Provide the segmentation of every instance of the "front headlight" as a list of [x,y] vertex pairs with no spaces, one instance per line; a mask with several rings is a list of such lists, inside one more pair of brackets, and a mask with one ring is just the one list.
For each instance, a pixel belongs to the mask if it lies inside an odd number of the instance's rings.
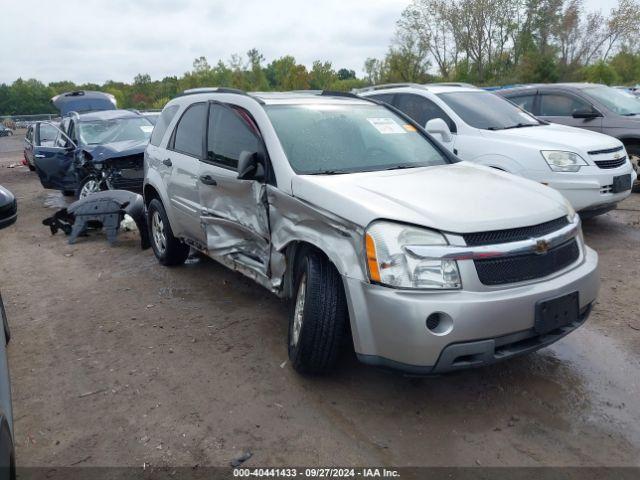
[[423,246],[448,245],[447,241],[441,233],[432,230],[383,221],[372,223],[365,233],[365,243],[370,281],[392,287],[414,289],[461,289],[461,282],[457,264],[455,260],[444,260],[422,259],[410,253],[405,247],[410,246]]
[[575,172],[579,171],[580,167],[588,165],[582,157],[576,153],[563,151],[541,151],[542,155],[552,171],[561,172]]

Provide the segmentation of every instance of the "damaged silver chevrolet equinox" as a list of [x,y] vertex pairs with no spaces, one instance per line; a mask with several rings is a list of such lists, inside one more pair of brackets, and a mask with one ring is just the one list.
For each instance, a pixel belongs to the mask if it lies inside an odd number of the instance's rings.
[[330,92],[248,93],[227,89],[201,89],[189,91],[168,103],[157,123],[145,155],[144,193],[153,248],[161,265],[178,265],[185,261],[191,247],[248,276],[280,296],[291,300],[288,346],[292,367],[301,372],[325,372],[333,367],[346,340],[352,340],[357,357],[364,363],[397,369],[414,374],[430,374],[483,365],[548,346],[585,322],[598,293],[597,254],[584,244],[579,218],[560,194],[548,187],[496,170],[459,161],[403,113],[374,101]]

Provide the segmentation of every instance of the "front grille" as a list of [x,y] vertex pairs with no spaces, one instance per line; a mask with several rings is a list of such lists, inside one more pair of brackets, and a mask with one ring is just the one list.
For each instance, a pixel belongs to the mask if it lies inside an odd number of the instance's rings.
[[512,229],[462,234],[467,246],[476,246],[500,244],[530,239],[546,235],[560,229],[569,224],[567,217],[561,217],[557,219],[537,225]]
[[502,258],[477,260],[474,261],[480,281],[486,285],[498,285],[526,281],[545,277],[566,268],[577,260],[579,256],[579,250],[577,240],[573,239],[563,244],[551,249],[545,254],[540,255],[534,253]]
[[623,150],[623,146],[618,146],[620,147],[616,147],[608,149],[589,151],[588,154],[591,155],[598,155],[614,153],[618,152]]
[[11,203],[0,207],[0,218],[7,218],[12,216],[16,214],[17,210],[17,203],[15,200]]
[[617,168],[624,165],[626,162],[626,157],[621,157],[623,158],[610,160],[595,161],[596,164],[599,168],[604,169],[608,169]]

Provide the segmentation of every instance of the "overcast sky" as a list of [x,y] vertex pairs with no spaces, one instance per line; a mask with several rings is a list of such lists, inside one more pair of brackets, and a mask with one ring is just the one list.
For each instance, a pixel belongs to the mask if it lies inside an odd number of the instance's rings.
[[[383,57],[393,36],[395,22],[410,0],[328,0],[311,2],[302,0],[68,0],[60,2],[48,0],[2,0],[0,8],[0,31],[3,35],[0,50],[0,82],[11,82],[18,78],[36,78],[45,82],[61,80],[102,83],[108,79],[130,82],[137,73],[149,73],[154,80],[169,75],[180,75],[191,69],[193,59],[204,54],[212,65],[219,59],[227,60],[234,53],[244,53],[251,48],[258,48],[269,61],[286,54],[294,55],[298,61],[307,65],[318,59],[331,61],[335,68],[348,67],[360,73],[366,57]],[[608,11],[618,0],[586,0],[588,7]]]

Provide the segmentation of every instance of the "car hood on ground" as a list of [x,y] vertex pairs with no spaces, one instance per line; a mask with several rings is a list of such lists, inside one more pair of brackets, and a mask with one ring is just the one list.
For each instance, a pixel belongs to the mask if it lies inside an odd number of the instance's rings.
[[497,170],[464,162],[455,164],[411,169],[336,175],[304,175],[293,177],[292,188],[294,196],[364,227],[375,219],[385,219],[420,225],[448,232],[463,233],[514,228],[542,223],[567,215],[569,211],[566,201],[558,192],[540,184]]
[[10,205],[15,201],[15,197],[14,196],[10,191],[0,185],[0,208],[5,206]]
[[494,139],[501,139],[510,143],[515,143],[533,148],[538,151],[543,150],[555,150],[572,151],[577,153],[618,147],[622,145],[620,141],[610,136],[588,130],[557,124],[551,124],[538,126],[492,131],[488,131],[484,134]]
[[145,149],[148,144],[148,140],[140,141],[134,140],[98,145],[86,145],[82,146],[82,150],[83,150],[91,155],[93,163],[99,163],[116,158],[130,156],[139,154],[143,154]]

